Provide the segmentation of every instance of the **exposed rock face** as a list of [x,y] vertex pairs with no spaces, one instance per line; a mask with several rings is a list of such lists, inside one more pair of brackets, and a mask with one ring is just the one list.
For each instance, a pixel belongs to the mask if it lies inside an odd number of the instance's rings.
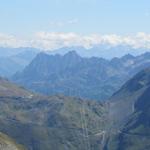
[[140,56],[135,57],[131,55],[127,55],[121,58],[116,58],[109,60],[94,57],[90,58],[81,57],[74,51],[68,53],[63,56],[59,55],[50,55],[43,53],[39,53],[33,61],[21,72],[13,76],[13,80],[17,83],[26,87],[33,91],[48,95],[59,94],[63,94],[67,96],[74,96],[91,99],[102,100],[108,99],[111,95],[119,89],[127,80],[146,67],[150,65],[150,54],[144,54]]

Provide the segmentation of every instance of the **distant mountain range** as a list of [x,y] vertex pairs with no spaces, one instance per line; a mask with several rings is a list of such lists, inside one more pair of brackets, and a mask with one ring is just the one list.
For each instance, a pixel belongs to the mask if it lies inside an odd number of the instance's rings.
[[0,48],[0,76],[9,77],[10,77],[18,71],[21,71],[25,66],[29,64],[34,57],[41,51],[36,49],[30,48]]
[[39,52],[43,51],[48,54],[53,55],[57,54],[64,55],[71,51],[76,51],[76,53],[82,57],[88,57],[86,58],[97,57],[106,59],[110,59],[109,60],[115,57],[121,57],[127,54],[132,54],[130,55],[136,56],[142,54],[143,52],[147,52],[150,51],[149,49],[135,48],[135,49],[129,46],[124,46],[122,45],[113,47],[108,45],[97,45],[92,48],[88,49],[87,49],[83,47],[66,47],[54,50],[43,50],[32,48],[25,47],[15,48],[6,48],[0,47],[0,76],[9,77],[10,77],[17,72],[20,71],[31,62],[31,61]]
[[96,57],[86,58],[79,56],[74,50],[64,55],[49,55],[45,53],[39,53],[32,61],[22,72],[18,73],[13,76],[13,81],[30,89],[34,91],[42,93],[48,95],[59,94],[63,94],[67,96],[76,96],[85,98],[90,99],[104,100],[111,96],[114,92],[118,90],[125,82],[138,72],[146,67],[150,66],[150,53],[146,53],[139,56],[133,56],[129,54],[124,56],[120,58],[113,58],[112,60],[108,60],[101,58]]
[[123,57],[125,55],[130,54],[134,56],[140,55],[145,52],[150,52],[150,49],[138,48],[133,48],[130,46],[120,45],[116,46],[112,46],[104,44],[100,44],[102,45],[97,45],[91,48],[87,49],[83,47],[65,47],[58,49],[54,50],[50,52],[47,51],[48,54],[53,54],[53,55],[57,54],[64,55],[69,52],[71,51],[75,51],[82,57],[100,57],[106,59],[111,59],[115,57]]

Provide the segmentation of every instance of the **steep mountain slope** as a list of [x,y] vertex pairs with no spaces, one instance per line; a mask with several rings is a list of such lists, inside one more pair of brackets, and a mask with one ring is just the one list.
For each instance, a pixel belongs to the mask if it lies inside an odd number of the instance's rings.
[[130,80],[112,97],[110,105],[110,118],[113,118],[114,123],[112,127],[114,129],[110,132],[115,132],[114,136],[111,136],[108,143],[109,143],[107,149],[110,149],[110,147],[114,150],[149,150],[150,148],[150,99],[149,101],[150,95],[150,69],[146,69],[141,72],[137,74],[134,78]]
[[[103,59],[93,58],[87,59],[89,58],[83,58],[78,55],[74,52],[71,52],[63,56],[58,55],[52,56],[50,56],[46,54],[41,53],[32,61],[30,65],[25,68],[23,72],[14,76],[13,79],[15,82],[20,83],[24,86],[31,89],[32,90],[40,92],[48,95],[57,94],[63,93],[64,95],[79,96],[81,93],[81,97],[92,99],[100,99],[105,98],[112,94],[112,91],[116,90],[116,88],[115,83],[118,84],[122,81],[116,81],[117,71],[108,61],[107,61]],[[109,84],[107,85],[108,82],[110,82],[114,85]],[[117,76],[121,76],[121,72],[120,74]]]
[[55,150],[53,149],[62,150],[67,150],[65,149],[74,150],[86,150],[90,148],[92,149],[99,150],[103,144],[101,140],[103,137],[103,131],[107,127],[107,123],[106,116],[107,112],[105,108],[105,104],[99,102],[91,101],[86,101],[79,98],[60,96],[47,97],[31,93],[1,78],[0,81],[0,131],[8,135],[16,140],[17,142],[22,144],[30,150]]
[[26,48],[25,51],[18,53],[15,55],[10,56],[9,58],[15,62],[15,63],[20,64],[21,64],[22,67],[24,67],[28,65],[32,60],[40,51],[39,50]]
[[68,53],[63,56],[59,55],[49,55],[42,53],[38,54],[36,58],[20,73],[16,74],[13,78],[14,81],[28,88],[37,92],[43,93],[48,95],[59,94],[61,93],[68,96],[80,96],[84,98],[102,100],[106,99],[112,95],[116,91],[132,76],[142,69],[150,65],[150,53],[147,53],[140,56],[135,57],[131,55],[126,55],[121,58],[115,58],[109,61],[101,58],[91,57],[93,58],[85,58],[81,57],[74,51]]

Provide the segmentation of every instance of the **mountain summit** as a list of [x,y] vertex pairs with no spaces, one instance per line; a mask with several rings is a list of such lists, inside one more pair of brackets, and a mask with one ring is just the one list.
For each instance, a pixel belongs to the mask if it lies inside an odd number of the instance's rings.
[[18,83],[34,91],[42,93],[48,95],[59,94],[63,94],[69,96],[76,96],[85,98],[90,99],[104,100],[111,96],[115,92],[132,76],[142,69],[150,65],[150,57],[145,57],[145,55],[134,57],[131,55],[127,55],[121,58],[115,58],[109,61],[101,58],[91,57],[93,58],[84,58],[78,55],[74,50],[64,55],[50,55],[43,53],[39,53],[36,57],[22,72],[17,74],[13,76],[13,80]]

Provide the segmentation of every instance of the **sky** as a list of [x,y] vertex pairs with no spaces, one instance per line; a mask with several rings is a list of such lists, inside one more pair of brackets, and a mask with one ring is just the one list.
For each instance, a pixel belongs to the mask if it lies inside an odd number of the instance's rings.
[[[140,34],[140,39],[140,43],[144,44],[149,45],[150,35],[150,0],[10,0],[0,0],[0,46],[10,46],[14,47],[23,46],[30,46],[37,47],[45,49],[51,49],[63,46],[80,46],[89,47],[93,44],[97,44],[103,42],[116,44],[116,42],[120,43],[124,42],[129,43],[135,46],[135,40],[139,39]],[[75,43],[72,43],[74,39]],[[144,41],[141,41],[143,39],[144,37]],[[69,40],[72,38],[72,41]],[[128,42],[126,41],[131,40]]]

